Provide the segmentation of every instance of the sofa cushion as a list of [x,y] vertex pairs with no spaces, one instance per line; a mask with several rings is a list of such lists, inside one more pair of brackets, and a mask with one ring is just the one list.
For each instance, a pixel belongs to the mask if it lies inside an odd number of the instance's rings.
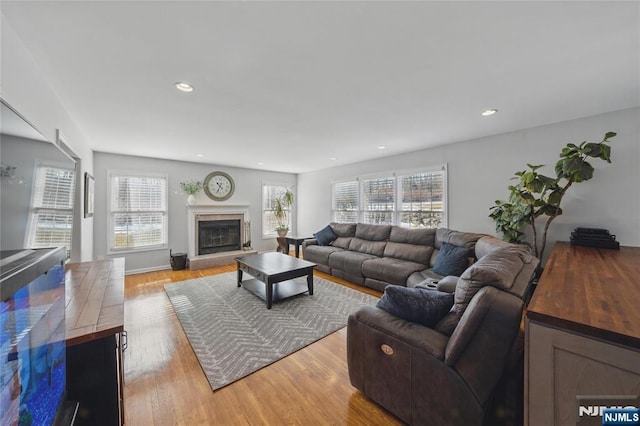
[[303,254],[304,260],[325,265],[329,265],[329,258],[331,254],[336,252],[345,251],[342,249],[337,247],[331,246],[308,245],[303,247]]
[[385,257],[401,259],[418,263],[423,264],[423,269],[428,267],[430,257],[434,247],[403,243],[391,242],[392,241],[386,243],[383,255]]
[[354,237],[356,229],[356,223],[337,223],[333,222],[329,224],[333,230],[338,237]]
[[336,233],[335,233],[330,225],[328,225],[313,235],[316,239],[319,245],[326,246],[331,244],[338,237]]
[[464,247],[460,247],[447,243],[443,243],[440,250],[436,261],[433,268],[434,272],[440,275],[445,276],[453,275],[454,276],[459,276],[466,270],[469,265],[469,249]]
[[435,247],[439,249],[443,243],[447,243],[468,248],[473,250],[477,241],[486,234],[482,234],[458,231],[446,228],[438,228],[436,231]]
[[372,255],[378,257],[382,257],[385,248],[387,243],[386,241],[375,241],[363,239],[356,237],[351,239],[349,246],[349,251],[364,253]]
[[329,266],[332,270],[336,269],[357,277],[363,277],[362,270],[362,265],[365,260],[377,258],[377,257],[369,254],[350,251],[345,251],[341,250],[331,254],[329,258]]
[[436,229],[428,228],[413,229],[397,226],[393,226],[390,233],[389,238],[389,242],[403,243],[417,245],[429,246],[433,247],[435,243],[435,239]]
[[506,247],[493,250],[464,271],[457,283],[455,294],[455,306],[457,314],[461,317],[471,300],[482,287],[489,285],[497,288],[501,290],[509,290],[513,284],[516,278],[524,266],[523,257],[526,254],[516,247]]
[[355,223],[336,223],[332,222],[330,225],[334,232],[338,237],[333,241],[332,246],[344,249],[348,251],[351,240],[355,235],[356,225]]
[[357,223],[356,229],[355,236],[360,239],[372,241],[388,241],[392,226],[390,225],[367,224],[361,223]]
[[409,276],[415,272],[425,269],[425,264],[387,257],[382,258],[377,258],[364,261],[362,267],[362,272],[365,277],[374,279],[397,285],[405,286]]
[[332,246],[344,249],[345,250],[349,250],[349,247],[351,243],[352,237],[338,237],[332,242]]
[[385,289],[384,294],[377,304],[377,307],[405,320],[423,325],[427,327],[432,327],[447,314],[453,305],[453,294],[449,293],[440,292],[436,290],[428,290],[395,286],[390,286]]

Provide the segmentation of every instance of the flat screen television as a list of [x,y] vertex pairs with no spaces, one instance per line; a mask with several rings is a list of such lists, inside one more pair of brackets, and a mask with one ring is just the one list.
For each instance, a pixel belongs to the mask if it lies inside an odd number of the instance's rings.
[[68,423],[65,419],[66,354],[65,335],[65,247],[50,249],[1,251],[0,260],[1,279],[0,284],[0,425],[54,425]]

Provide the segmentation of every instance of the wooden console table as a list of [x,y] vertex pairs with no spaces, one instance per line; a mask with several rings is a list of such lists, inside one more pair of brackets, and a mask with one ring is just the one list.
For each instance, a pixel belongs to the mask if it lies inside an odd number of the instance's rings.
[[124,280],[125,264],[123,258],[109,260],[68,264],[66,271],[66,308],[67,378],[68,397],[80,403],[75,425],[124,425],[124,381],[123,358],[124,306]]
[[640,394],[640,247],[622,247],[618,250],[573,246],[565,242],[560,242],[555,245],[527,310],[525,328],[525,425],[577,425],[579,418],[578,407],[585,396],[608,397],[624,396]]

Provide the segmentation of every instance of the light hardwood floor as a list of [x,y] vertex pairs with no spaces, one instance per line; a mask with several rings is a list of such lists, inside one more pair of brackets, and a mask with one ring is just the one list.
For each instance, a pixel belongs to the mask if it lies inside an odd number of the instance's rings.
[[[212,391],[163,289],[164,284],[214,274],[235,271],[234,265],[195,271],[163,271],[126,276],[125,329],[128,335],[128,347],[125,353],[125,420],[128,425],[248,425],[268,424],[341,425],[388,425],[401,424],[396,418],[371,401],[350,385],[346,359],[346,327],[279,361],[217,391]],[[316,275],[362,291],[363,288],[318,272]],[[377,292],[370,290],[366,293],[381,296]]]

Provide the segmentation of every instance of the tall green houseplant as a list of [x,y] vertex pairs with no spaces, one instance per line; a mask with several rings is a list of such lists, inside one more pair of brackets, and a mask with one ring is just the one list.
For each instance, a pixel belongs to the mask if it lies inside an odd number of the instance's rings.
[[[546,246],[548,229],[553,220],[563,213],[560,204],[568,189],[575,183],[591,180],[594,172],[593,166],[586,160],[591,158],[598,159],[611,163],[611,149],[608,143],[610,139],[616,136],[616,132],[607,132],[601,141],[596,143],[585,141],[578,145],[570,143],[563,148],[560,154],[560,158],[555,165],[555,177],[549,177],[538,172],[544,165],[535,165],[527,164],[528,170],[516,172],[513,178],[517,184],[509,186],[509,197],[507,201],[496,200],[489,216],[494,220],[497,232],[503,234],[503,239],[513,243],[525,243],[526,234],[522,231],[527,226],[531,227],[532,240],[531,245],[535,256],[542,259]],[[545,218],[538,222],[537,218]]]
[[285,192],[281,196],[274,198],[274,215],[278,224],[275,230],[279,236],[285,236],[289,229],[289,217],[290,209],[293,204],[294,200],[294,195],[290,188],[287,188]]

